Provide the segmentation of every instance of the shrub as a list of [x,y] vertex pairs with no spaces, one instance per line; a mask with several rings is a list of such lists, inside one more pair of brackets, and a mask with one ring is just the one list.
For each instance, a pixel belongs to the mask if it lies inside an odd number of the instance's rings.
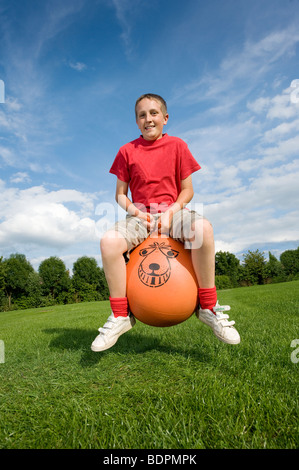
[[229,276],[225,275],[216,275],[215,278],[215,283],[217,290],[226,289],[232,288],[232,282]]

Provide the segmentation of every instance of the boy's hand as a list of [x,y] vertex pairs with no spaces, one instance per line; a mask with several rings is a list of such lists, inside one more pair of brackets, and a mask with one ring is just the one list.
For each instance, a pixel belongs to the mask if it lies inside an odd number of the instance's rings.
[[154,231],[156,224],[154,217],[151,214],[142,212],[138,214],[138,217],[143,220],[143,223],[146,227],[149,232],[150,232]]
[[169,235],[173,217],[173,212],[168,210],[161,214],[157,221],[157,227],[158,233]]

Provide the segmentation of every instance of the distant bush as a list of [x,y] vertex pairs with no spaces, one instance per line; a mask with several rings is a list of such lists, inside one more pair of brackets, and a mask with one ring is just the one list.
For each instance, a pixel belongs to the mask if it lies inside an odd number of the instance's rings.
[[225,275],[216,275],[215,278],[215,283],[217,290],[233,288],[232,282],[229,276]]

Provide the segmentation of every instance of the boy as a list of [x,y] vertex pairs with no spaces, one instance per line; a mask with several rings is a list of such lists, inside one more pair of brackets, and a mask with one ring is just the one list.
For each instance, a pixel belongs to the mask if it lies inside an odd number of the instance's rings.
[[[112,313],[91,346],[92,351],[103,351],[113,346],[121,335],[133,327],[135,323],[135,319],[128,309],[128,301],[126,295],[126,266],[123,254],[129,252],[147,238],[149,234],[156,230],[163,234],[167,234],[185,243],[185,247],[190,248],[192,261],[199,285],[199,308],[197,318],[211,327],[214,333],[221,341],[231,344],[239,344],[240,337],[234,326],[234,321],[228,321],[228,315],[221,312],[231,309],[229,306],[218,306],[215,282],[215,259],[213,230],[209,221],[195,212],[183,207],[193,198],[192,174],[201,168],[181,139],[163,134],[163,129],[168,120],[167,105],[161,96],[154,94],[146,94],[138,98],[135,106],[136,122],[141,132],[141,137],[121,147],[109,172],[117,175],[116,192],[116,201],[128,214],[126,220],[117,222],[112,229],[108,230],[101,239],[101,249],[103,266],[110,293],[110,302]],[[130,187],[132,202],[127,196]]]

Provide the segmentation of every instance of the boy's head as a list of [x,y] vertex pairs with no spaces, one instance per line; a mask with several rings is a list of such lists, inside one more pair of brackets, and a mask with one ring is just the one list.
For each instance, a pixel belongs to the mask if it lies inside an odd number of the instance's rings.
[[163,136],[163,126],[168,122],[167,106],[165,100],[161,96],[154,94],[145,94],[137,99],[135,106],[136,122],[141,132],[144,139],[151,141],[159,139]]
[[137,106],[139,102],[146,98],[148,99],[157,101],[160,105],[162,112],[164,116],[167,114],[167,104],[165,100],[159,95],[151,93],[147,93],[140,96],[136,101],[135,108],[135,112],[136,118],[137,120]]

